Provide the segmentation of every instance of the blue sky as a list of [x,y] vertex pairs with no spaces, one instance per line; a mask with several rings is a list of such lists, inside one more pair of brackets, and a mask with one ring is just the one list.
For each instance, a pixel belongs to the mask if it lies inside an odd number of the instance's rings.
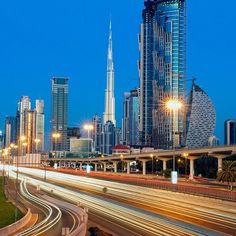
[[[14,115],[17,102],[22,95],[29,95],[33,101],[37,98],[45,99],[47,126],[49,126],[51,80],[52,76],[65,76],[70,78],[69,87],[69,125],[80,125],[97,113],[102,115],[104,107],[104,93],[106,82],[106,63],[109,21],[109,15],[112,14],[115,73],[116,107],[117,120],[119,124],[122,116],[122,99],[124,91],[128,91],[139,84],[137,65],[137,61],[139,57],[138,44],[138,36],[141,19],[141,11],[143,7],[143,0],[126,0],[122,1],[112,0],[87,1],[75,0],[66,1],[60,0],[46,0],[36,1],[24,0],[20,1],[16,0],[1,2],[0,15],[0,79],[1,83],[0,116],[0,123],[2,128],[5,115]],[[236,38],[234,12],[236,5],[236,0],[228,0],[226,5],[221,0],[193,1],[188,0],[188,17],[187,62],[188,80],[193,76],[198,78],[197,82],[211,97],[216,107],[217,113],[217,124],[216,135],[223,139],[223,123],[225,119],[236,117],[235,93],[236,83],[234,68],[236,68]]]

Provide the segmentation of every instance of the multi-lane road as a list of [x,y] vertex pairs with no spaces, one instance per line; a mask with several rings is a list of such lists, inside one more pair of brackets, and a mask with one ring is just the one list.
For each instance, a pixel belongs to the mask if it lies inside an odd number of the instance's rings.
[[96,220],[111,230],[114,235],[236,235],[235,231],[236,227],[236,203],[176,193],[159,190],[107,181],[53,172],[47,172],[47,181],[51,183],[45,183],[37,179],[42,178],[44,171],[34,169],[20,168],[20,179],[24,176],[28,176],[28,182],[33,185],[39,185],[46,191],[53,191],[54,194],[71,202],[83,204],[89,208],[90,217]]

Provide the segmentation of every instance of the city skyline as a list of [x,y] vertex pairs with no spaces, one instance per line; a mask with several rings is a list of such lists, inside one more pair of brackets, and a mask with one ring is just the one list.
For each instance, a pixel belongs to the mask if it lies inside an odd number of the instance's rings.
[[[73,23],[73,27],[68,28],[62,27],[61,34],[67,33],[72,37],[75,33],[76,39],[80,39],[81,32],[89,33],[85,41],[77,40],[63,37],[55,40],[55,47],[48,51],[52,65],[46,66],[48,54],[43,55],[47,48],[45,44],[52,46],[53,40],[46,39],[47,35],[37,38],[30,38],[31,42],[27,41],[21,45],[27,35],[19,34],[19,38],[10,39],[11,34],[16,34],[21,26],[23,32],[32,30],[34,36],[38,36],[32,27],[35,23],[42,31],[44,26],[50,37],[51,36],[45,22],[39,23],[29,11],[14,28],[11,24],[16,23],[17,15],[6,25],[12,28],[13,32],[9,32],[4,28],[4,36],[0,42],[2,54],[0,60],[2,66],[1,73],[3,77],[2,86],[7,88],[13,80],[16,88],[11,88],[13,93],[9,95],[3,91],[1,101],[1,130],[3,127],[5,116],[15,114],[17,100],[23,95],[29,95],[32,99],[39,98],[45,99],[46,113],[46,126],[49,127],[50,113],[50,77],[55,76],[63,76],[70,77],[69,114],[69,125],[81,124],[90,119],[96,112],[101,116],[104,109],[104,93],[106,73],[106,59],[109,15],[111,11],[113,22],[114,60],[116,65],[116,97],[117,119],[118,127],[121,123],[123,93],[139,85],[137,62],[139,55],[137,37],[141,20],[140,12],[143,7],[143,0],[136,4],[128,0],[123,17],[120,21],[120,13],[122,4],[113,2],[103,9],[106,1],[98,3],[98,8],[102,10],[102,19],[93,30],[72,28],[79,24],[79,14],[74,12],[65,24]],[[200,8],[201,4],[188,1],[188,35],[187,44],[188,60],[187,64],[188,80],[193,75],[198,78],[198,82],[212,99],[217,111],[217,126],[216,135],[220,137],[223,144],[223,138],[224,120],[236,117],[236,111],[232,111],[234,102],[233,91],[235,84],[232,77],[235,61],[229,60],[228,64],[215,59],[214,53],[219,53],[218,58],[228,58],[235,53],[236,49],[233,43],[230,51],[226,50],[228,41],[232,41],[234,37],[223,39],[220,35],[220,28],[210,24],[212,21],[207,21],[205,27],[202,20],[192,16],[200,9],[203,17],[217,17],[217,9],[224,13],[225,8],[214,5],[215,9],[207,15],[205,10]],[[225,28],[230,27],[230,13],[216,22]],[[52,33],[56,33],[62,21],[55,22],[46,14],[50,26],[56,26]],[[1,19],[4,23],[10,16],[9,9],[2,13]],[[121,32],[125,33],[126,41],[119,40]],[[68,15],[73,10],[70,4],[66,9]],[[63,11],[64,4],[60,3],[57,10]],[[92,65],[94,73],[86,77],[91,71],[88,67]],[[88,47],[78,43],[84,42],[88,39]],[[93,46],[90,42],[91,37],[97,41]],[[93,20],[88,20],[87,24],[92,27]],[[32,23],[28,22],[26,17],[32,17]],[[199,31],[203,33],[204,38],[199,36]],[[215,51],[216,45],[222,49]],[[60,52],[58,52],[59,46],[63,46]],[[80,69],[80,60],[84,60]],[[17,3],[12,10],[16,11]],[[91,61],[86,57],[85,50],[89,57]],[[126,20],[130,22],[126,28]],[[73,56],[70,60],[65,57]],[[93,12],[97,6],[95,2]],[[51,9],[49,4],[47,12]],[[212,40],[218,34],[218,38]],[[30,55],[28,50],[33,51]],[[102,32],[99,36],[98,30]],[[18,49],[13,52],[14,47]],[[226,81],[224,85],[221,80]],[[75,2],[71,4],[77,6]],[[124,49],[128,49],[126,54]],[[217,73],[214,68],[218,68]],[[89,78],[91,82],[88,86]],[[71,41],[72,45],[68,46]],[[93,51],[94,55],[90,56]]]

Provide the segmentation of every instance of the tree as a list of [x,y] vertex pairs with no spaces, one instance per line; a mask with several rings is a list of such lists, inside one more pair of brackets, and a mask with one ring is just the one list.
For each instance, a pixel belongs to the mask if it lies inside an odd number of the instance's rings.
[[236,161],[224,161],[223,164],[222,170],[218,172],[218,176],[217,178],[219,182],[227,182],[231,190],[232,190],[232,184],[236,182]]
[[171,176],[171,171],[173,170],[169,169],[167,169],[163,171],[163,174],[165,178],[170,178]]

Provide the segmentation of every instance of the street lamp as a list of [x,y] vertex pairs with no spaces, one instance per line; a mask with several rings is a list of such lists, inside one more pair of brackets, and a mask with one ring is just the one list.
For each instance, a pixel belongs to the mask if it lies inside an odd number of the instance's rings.
[[152,159],[152,175],[154,171],[154,169],[153,171],[154,165],[153,161],[154,155],[152,153],[150,156]]
[[189,154],[188,153],[184,153],[183,156],[185,159],[185,179],[187,176],[187,159],[189,156]]
[[89,156],[89,147],[90,147],[89,143],[90,131],[92,131],[94,128],[95,127],[91,124],[85,124],[84,126],[84,130],[88,131],[87,132],[88,140],[88,158]]
[[[175,135],[177,131],[178,133],[178,127],[175,126],[176,120],[176,112],[178,112],[183,106],[182,102],[180,100],[176,99],[170,99],[166,104],[166,108],[171,112],[172,128],[172,141],[173,159],[173,169],[172,176],[174,176],[174,174],[177,178],[176,174],[178,174],[175,171],[175,145],[176,147],[175,139]],[[174,177],[172,179],[173,184],[177,182],[173,180]]]

